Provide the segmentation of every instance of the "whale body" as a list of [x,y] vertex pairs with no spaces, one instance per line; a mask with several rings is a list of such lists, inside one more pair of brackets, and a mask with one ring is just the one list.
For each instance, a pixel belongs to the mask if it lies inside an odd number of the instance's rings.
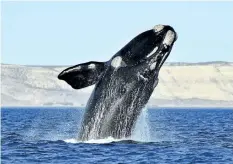
[[113,56],[108,62],[95,62],[93,61],[73,66],[66,69],[59,74],[58,78],[65,81],[75,89],[80,89],[95,84],[95,87],[88,101],[82,123],[78,138],[80,140],[99,139],[109,137],[118,138],[125,138],[130,137],[138,117],[142,109],[147,103],[154,89],[158,83],[158,77],[160,69],[170,53],[175,41],[177,40],[177,34],[171,26],[165,25],[157,25],[152,29],[148,30],[140,34],[133,39]]

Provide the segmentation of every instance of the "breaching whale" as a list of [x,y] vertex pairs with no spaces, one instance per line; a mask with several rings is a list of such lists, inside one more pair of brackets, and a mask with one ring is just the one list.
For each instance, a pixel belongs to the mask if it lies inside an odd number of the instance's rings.
[[157,25],[153,28],[140,34],[133,39],[113,56],[108,62],[95,62],[93,61],[73,66],[62,71],[58,76],[59,79],[65,81],[75,89],[80,89],[95,84],[95,87],[89,100],[86,107],[78,139],[82,140],[99,139],[108,137],[119,138],[126,138],[130,136],[135,125],[137,119],[142,109],[148,101],[154,89],[158,83],[158,77],[160,69],[170,53],[174,43],[177,38],[177,34],[171,26],[165,25]]

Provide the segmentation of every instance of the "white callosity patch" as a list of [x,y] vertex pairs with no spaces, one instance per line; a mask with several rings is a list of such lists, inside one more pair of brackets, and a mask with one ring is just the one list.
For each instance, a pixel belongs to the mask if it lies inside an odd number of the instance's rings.
[[146,56],[149,57],[155,53],[158,49],[158,47],[156,47]]
[[146,78],[138,72],[137,76],[138,74],[138,78],[140,78],[144,80],[144,81],[148,81],[148,78]]
[[112,58],[111,65],[112,67],[116,68],[120,67],[122,62],[122,58],[119,56],[115,57],[113,60]]
[[159,24],[159,25],[154,26],[154,28],[153,28],[155,32],[159,32],[159,31],[163,30],[164,26],[164,25]]
[[166,57],[168,54],[168,52],[166,52],[163,56],[163,57],[159,65],[160,68],[164,62]]
[[156,65],[156,62],[152,63],[150,66],[150,70],[151,70],[155,69]]
[[70,69],[64,72],[66,72],[66,73],[74,71],[77,71],[81,69],[81,66],[77,66],[79,67],[75,67]]
[[94,69],[95,68],[95,64],[91,64],[89,65],[88,66],[89,69]]
[[163,42],[163,44],[170,45],[172,44],[175,38],[175,33],[173,31],[169,30],[166,34],[165,38]]

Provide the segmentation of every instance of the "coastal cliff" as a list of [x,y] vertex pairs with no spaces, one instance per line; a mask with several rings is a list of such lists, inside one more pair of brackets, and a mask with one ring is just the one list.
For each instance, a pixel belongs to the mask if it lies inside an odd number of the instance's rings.
[[[187,106],[192,107],[196,106],[200,107],[204,106],[219,107],[233,107],[233,63],[223,62],[207,62],[205,63],[168,63],[162,67],[159,76],[159,84],[155,89],[149,101],[148,106],[154,106],[185,107]],[[79,90],[74,90],[65,82],[57,79],[57,75],[68,66],[29,66],[17,65],[1,64],[1,105],[4,106],[79,106],[85,106],[93,88],[92,86]]]

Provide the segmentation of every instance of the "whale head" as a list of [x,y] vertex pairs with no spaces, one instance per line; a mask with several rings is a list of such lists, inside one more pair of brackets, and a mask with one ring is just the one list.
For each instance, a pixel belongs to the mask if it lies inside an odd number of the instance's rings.
[[162,66],[168,57],[177,38],[177,34],[174,29],[170,26],[166,25],[157,25],[151,29],[140,34],[133,39],[124,47],[113,56],[109,62],[110,62],[113,69],[119,69],[119,68],[123,69],[122,74],[130,74],[125,72],[131,72],[131,75],[135,75],[140,78],[137,80],[143,79],[145,83],[147,80],[150,84],[151,88],[157,87],[158,82],[158,78],[159,72]]
[[135,66],[143,63],[147,65],[150,70],[152,70],[159,71],[163,64],[166,60],[170,53],[174,43],[177,39],[177,35],[175,31],[171,26],[165,25],[156,25],[155,27],[150,30],[144,32],[140,34],[133,39],[124,47],[117,53],[112,57],[111,64],[114,67]]

